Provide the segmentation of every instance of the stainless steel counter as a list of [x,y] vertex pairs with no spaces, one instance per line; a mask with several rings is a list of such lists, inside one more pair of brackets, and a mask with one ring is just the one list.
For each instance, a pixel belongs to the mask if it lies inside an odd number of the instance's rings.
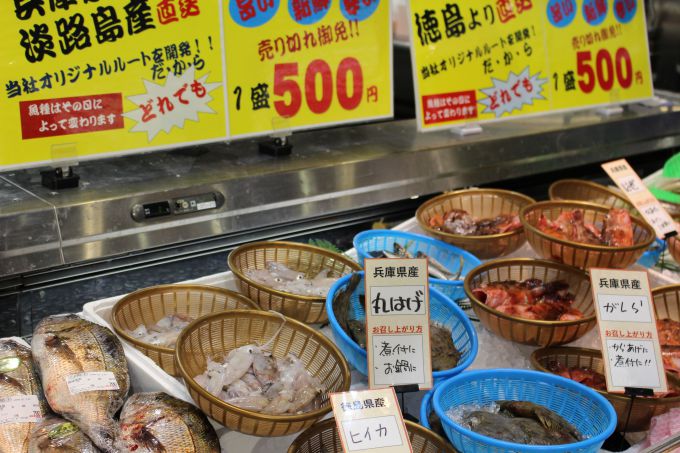
[[[634,104],[620,117],[606,118],[589,111],[486,125],[482,135],[461,137],[447,131],[417,134],[414,121],[398,121],[295,134],[293,155],[281,159],[257,153],[257,140],[184,148],[171,151],[81,163],[75,170],[82,176],[80,188],[53,192],[41,186],[38,170],[17,171],[0,175],[0,279],[50,268],[75,264],[243,231],[322,218],[382,204],[469,185],[499,181],[672,148],[680,144],[680,112],[673,109],[648,108]],[[177,215],[182,201],[198,194],[215,194],[217,208]],[[138,221],[130,213],[157,202],[169,203],[169,215]]]

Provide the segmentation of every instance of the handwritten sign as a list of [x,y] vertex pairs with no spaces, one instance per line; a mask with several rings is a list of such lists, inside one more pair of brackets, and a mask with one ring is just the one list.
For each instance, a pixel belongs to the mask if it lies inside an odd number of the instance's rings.
[[676,225],[674,221],[656,198],[644,184],[640,178],[625,159],[621,159],[603,164],[602,167],[619,188],[623,191],[628,198],[645,219],[654,229],[658,237],[662,239],[668,234],[676,231]]
[[42,421],[42,410],[37,395],[18,395],[0,398],[0,424],[17,423],[36,423]]
[[85,372],[66,376],[67,385],[71,394],[74,395],[79,393],[91,391],[114,390],[118,390],[119,386],[115,377],[114,373],[105,371],[103,372]]
[[367,353],[368,357],[369,385],[370,389],[396,385],[418,384],[421,389],[432,388],[431,353],[429,331],[429,303],[427,259],[368,259],[365,263]]
[[357,391],[329,394],[339,434],[344,452],[372,451],[378,453],[413,453],[397,400],[393,388],[384,389]]
[[656,394],[668,391],[659,342],[654,309],[650,291],[647,272],[590,268],[590,272],[602,347],[606,381],[608,392],[623,393],[626,387],[637,388],[652,388]]
[[223,140],[227,135],[226,89],[223,56],[220,2],[199,0],[123,0],[112,2],[78,0],[26,1],[28,0],[3,1],[0,7],[0,36],[4,45],[0,48],[1,85],[4,91],[0,94],[0,168],[10,168],[61,161],[76,160],[107,154],[157,149],[179,144]]
[[640,0],[479,0],[472,2],[459,2],[443,0],[409,0],[409,8],[412,70],[416,92],[417,119],[419,130],[431,130],[464,124],[496,121],[522,116],[533,116],[553,111],[563,111],[649,99],[654,95],[647,39],[644,3]]
[[392,117],[392,55],[390,2],[386,0],[229,0],[224,19],[227,77],[229,84],[228,100],[230,136],[240,137],[382,118]]

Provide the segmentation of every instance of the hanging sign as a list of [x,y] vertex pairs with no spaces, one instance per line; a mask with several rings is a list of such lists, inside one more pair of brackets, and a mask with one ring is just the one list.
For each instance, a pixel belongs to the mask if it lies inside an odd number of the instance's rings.
[[607,387],[609,392],[622,393],[628,388],[650,388],[656,393],[664,393],[668,390],[659,341],[654,308],[646,272],[590,268],[590,274],[600,334]]
[[644,5],[641,0],[480,0],[472,2],[441,0],[410,0],[411,51],[418,126],[421,131],[470,123],[487,122],[552,112],[623,103],[651,98],[653,94]]
[[98,155],[165,148],[182,144],[226,139],[225,80],[220,20],[221,2],[214,0],[123,0],[112,2],[85,0],[13,0],[2,2],[0,35],[4,44],[0,50],[1,81],[3,89],[0,99],[0,135],[1,139],[0,168],[10,168],[66,161],[75,161]]
[[329,395],[343,449],[345,453],[364,451],[379,453],[413,453],[394,389],[382,389],[333,393]]
[[386,0],[229,0],[225,5],[224,19],[229,111],[230,135],[236,137],[285,132],[298,129],[392,117],[392,53],[390,3]]
[[366,325],[369,385],[370,389],[401,385],[418,384],[421,390],[433,387],[429,328],[429,297],[427,259],[366,259],[365,263]]
[[668,235],[676,231],[676,226],[675,222],[657,199],[649,190],[637,174],[625,159],[618,160],[602,164],[602,167],[605,171],[615,183],[625,194],[638,211],[654,229],[658,237],[662,239]]

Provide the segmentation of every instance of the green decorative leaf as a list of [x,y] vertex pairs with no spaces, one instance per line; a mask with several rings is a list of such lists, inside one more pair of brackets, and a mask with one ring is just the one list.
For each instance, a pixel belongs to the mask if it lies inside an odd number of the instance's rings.
[[680,195],[673,192],[652,187],[648,190],[658,199],[667,202],[671,203],[680,204]]
[[324,239],[311,239],[307,242],[311,245],[331,251],[339,254],[344,255],[344,252],[337,247],[329,241]]
[[663,176],[667,178],[680,178],[680,153],[677,153],[665,163],[663,170]]

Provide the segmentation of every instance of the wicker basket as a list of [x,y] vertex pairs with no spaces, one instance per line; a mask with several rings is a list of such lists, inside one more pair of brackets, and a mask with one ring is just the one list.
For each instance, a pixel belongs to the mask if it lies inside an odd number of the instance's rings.
[[[541,346],[558,345],[571,342],[581,337],[595,326],[596,322],[589,277],[584,271],[557,262],[522,258],[515,259],[501,259],[487,262],[472,270],[467,276],[464,283],[466,293],[470,299],[473,309],[485,327],[505,339],[525,344]],[[571,321],[553,321],[531,320],[505,314],[488,306],[473,296],[472,290],[485,283],[513,280],[522,281],[531,278],[537,278],[546,282],[561,279],[569,283],[569,291],[576,296],[573,307],[578,309],[585,315],[584,319]]]
[[[284,321],[279,315],[263,311],[245,310],[232,311],[207,315],[191,323],[180,335],[175,352],[178,368],[192,398],[203,412],[230,429],[251,435],[272,437],[293,434],[309,427],[332,409],[326,392],[322,396],[321,408],[297,415],[269,415],[240,408],[225,402],[211,394],[196,383],[193,377],[205,372],[208,359],[221,360],[233,349],[250,344],[264,345],[276,334]],[[281,358],[291,353],[299,357],[309,372],[320,380],[327,392],[341,392],[349,390],[350,374],[347,362],[335,345],[324,335],[296,320],[285,318],[285,323],[276,337],[270,344],[270,350],[275,357]]]
[[325,297],[318,297],[299,295],[272,289],[254,281],[245,275],[246,270],[257,269],[264,269],[267,261],[277,261],[296,271],[304,273],[307,278],[314,278],[321,270],[329,270],[329,277],[337,278],[362,269],[359,265],[348,257],[321,248],[299,243],[276,241],[274,242],[257,242],[244,245],[237,248],[231,252],[228,258],[228,264],[235,277],[241,292],[259,304],[263,310],[273,310],[306,323],[321,323],[327,321],[327,315],[325,311]]
[[448,212],[455,209],[465,210],[475,218],[490,218],[503,214],[519,214],[521,208],[535,202],[531,198],[515,192],[495,189],[470,189],[445,193],[429,200],[419,207],[416,213],[416,218],[420,226],[427,234],[436,238],[464,249],[481,259],[487,259],[506,255],[513,252],[524,244],[525,236],[522,228],[514,231],[498,234],[482,236],[470,236],[453,234],[437,230],[429,225],[430,219],[436,215],[443,215]]
[[170,375],[178,377],[178,371],[175,366],[174,348],[152,345],[135,338],[128,333],[140,325],[151,326],[167,315],[180,314],[196,319],[206,314],[233,309],[250,309],[259,310],[257,304],[240,294],[222,288],[202,285],[161,285],[135,291],[122,298],[113,306],[111,316],[111,323],[117,335],[121,337],[151,359]]
[[[288,453],[342,453],[343,449],[337,431],[336,423],[335,419],[331,418],[317,423],[306,430],[297,437],[288,449]],[[448,441],[431,431],[413,422],[405,420],[406,429],[410,439],[413,453],[455,453],[456,451]]]
[[602,224],[609,211],[608,207],[591,203],[574,201],[544,201],[523,208],[520,216],[529,243],[540,257],[555,259],[569,265],[585,269],[593,267],[610,268],[625,268],[635,263],[645,251],[655,241],[655,234],[652,228],[645,222],[637,217],[631,216],[633,228],[634,245],[629,247],[614,247],[602,245],[590,245],[556,238],[539,230],[537,226],[541,213],[550,220],[556,219],[562,212],[578,209],[583,210],[585,223]]
[[[546,348],[535,350],[531,356],[532,366],[539,371],[550,372],[547,368],[550,362],[556,361],[567,367],[586,367],[603,374],[604,368],[601,352],[593,349],[566,347]],[[628,428],[629,432],[648,430],[651,418],[669,411],[671,408],[680,407],[680,396],[667,398],[637,398],[631,412]],[[618,420],[617,431],[623,431],[631,399],[627,396],[619,394],[614,394],[603,391],[595,390],[606,398],[613,406],[617,414]]]
[[565,179],[554,182],[549,188],[549,194],[550,200],[558,201],[561,200],[572,200],[590,202],[614,208],[625,209],[631,213],[637,215],[637,211],[627,198],[621,193],[599,184],[589,181],[574,179]]

